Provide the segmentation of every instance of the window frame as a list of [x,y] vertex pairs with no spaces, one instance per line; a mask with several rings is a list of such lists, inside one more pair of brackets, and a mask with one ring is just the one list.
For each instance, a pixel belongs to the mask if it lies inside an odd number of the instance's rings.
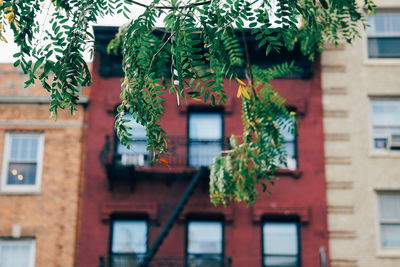
[[376,200],[377,208],[377,226],[378,236],[377,241],[378,251],[384,252],[394,252],[399,255],[400,251],[400,246],[396,247],[384,247],[383,244],[382,226],[383,224],[390,225],[396,225],[400,226],[400,219],[396,220],[386,220],[382,221],[380,213],[381,212],[380,207],[380,196],[387,195],[394,195],[399,197],[400,199],[400,191],[398,190],[378,190],[380,191],[376,191],[376,196],[377,202]]
[[[36,240],[33,238],[0,238],[0,247],[4,244],[13,244],[28,245],[30,246],[29,261],[29,266],[27,267],[35,267],[36,249]],[[1,264],[1,260],[0,258],[0,262]]]
[[221,253],[219,254],[221,259],[222,266],[226,265],[225,264],[225,221],[221,219],[200,219],[194,218],[192,219],[188,219],[186,220],[185,241],[185,266],[187,266],[189,261],[189,256],[192,255],[216,255],[218,254],[202,253],[196,253],[198,254],[193,253],[189,253],[189,224],[192,222],[211,222],[220,223],[220,224],[222,228],[222,235],[221,240],[222,244],[221,245]]
[[[112,219],[110,224],[109,245],[109,250],[108,254],[111,262],[111,257],[115,254],[127,254],[138,255],[143,257],[148,253],[149,247],[149,220],[144,218],[131,218],[127,217],[123,218],[120,218],[120,216],[116,216],[118,217]],[[144,253],[114,253],[113,250],[114,227],[114,225],[116,221],[125,222],[144,222],[146,226],[146,252]]]
[[[371,97],[370,100],[370,117],[369,121],[370,125],[370,135],[369,139],[370,145],[370,149],[375,153],[386,153],[384,154],[390,153],[399,154],[400,150],[392,149],[388,146],[390,144],[387,144],[387,148],[383,149],[375,148],[375,143],[374,139],[375,139],[374,129],[375,125],[373,121],[374,114],[373,107],[374,102],[378,101],[391,102],[398,102],[400,106],[400,98],[396,96],[397,97]],[[391,124],[389,125],[380,124],[377,126],[382,127],[388,126],[391,127],[400,127],[400,124],[396,125]]]
[[225,128],[224,130],[225,122],[225,118],[223,110],[219,109],[215,109],[214,108],[210,109],[193,109],[195,110],[190,109],[187,113],[187,162],[187,166],[190,167],[199,167],[197,166],[192,166],[190,161],[190,147],[192,140],[190,136],[190,119],[192,114],[218,114],[221,118],[221,140],[220,138],[221,145],[221,149],[223,149],[224,144]]
[[274,218],[264,219],[261,224],[261,266],[264,267],[269,267],[265,265],[265,258],[268,254],[264,254],[264,225],[268,223],[274,223],[291,224],[295,224],[296,226],[297,242],[297,247],[298,253],[296,256],[297,261],[298,265],[297,267],[301,267],[302,265],[302,259],[301,254],[302,256],[301,245],[301,227],[299,219],[292,216],[287,217],[289,218],[284,218],[280,217]]
[[[40,193],[41,189],[43,169],[44,147],[44,132],[32,132],[15,131],[11,132],[5,132],[3,155],[2,163],[1,182],[1,187],[0,192],[5,193],[17,194],[32,193]],[[36,162],[37,166],[35,180],[35,184],[31,185],[10,185],[7,183],[8,177],[8,167],[10,160],[11,154],[11,141],[14,136],[33,137],[37,138],[38,142],[37,155]]]
[[[400,39],[400,33],[398,34],[387,34],[385,37],[385,34],[373,34],[369,34],[367,30],[362,33],[364,41],[363,43],[364,49],[363,48],[364,54],[364,64],[369,65],[369,64],[374,65],[396,65],[396,66],[400,65],[400,58],[383,57],[379,58],[379,57],[375,58],[369,56],[369,47],[368,42],[370,37],[373,38],[379,38],[379,36],[384,36],[381,38],[390,37],[397,37],[397,35]],[[378,9],[377,10],[377,14],[382,14],[399,13],[400,15],[400,8],[395,8],[386,7]],[[366,16],[370,16],[372,15],[368,15],[366,9],[364,12]]]

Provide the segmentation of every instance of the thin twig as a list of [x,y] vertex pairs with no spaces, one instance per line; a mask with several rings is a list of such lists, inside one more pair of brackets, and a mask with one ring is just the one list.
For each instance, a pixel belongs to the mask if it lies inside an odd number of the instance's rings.
[[[208,4],[212,2],[212,0],[207,0],[209,1],[204,1],[190,4],[182,6],[177,7],[169,6],[154,6],[154,8],[161,9],[183,9],[190,8],[194,6],[200,6]],[[134,0],[127,0],[127,1],[140,6],[147,8],[150,6],[136,1]]]

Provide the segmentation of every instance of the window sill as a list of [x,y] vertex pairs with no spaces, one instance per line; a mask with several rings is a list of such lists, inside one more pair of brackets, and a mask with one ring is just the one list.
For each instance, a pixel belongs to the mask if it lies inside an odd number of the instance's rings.
[[376,254],[377,257],[380,258],[393,258],[400,259],[400,247],[399,249],[395,249],[379,250]]
[[302,171],[299,169],[293,169],[295,170],[287,169],[278,169],[276,172],[277,176],[290,176],[296,179],[297,179],[302,175]]
[[372,150],[374,151],[370,151],[369,156],[371,158],[390,158],[399,159],[400,157],[400,151],[395,151],[385,150],[381,151],[377,150]]
[[19,190],[11,189],[1,189],[0,192],[1,195],[39,195],[43,192],[39,191],[41,190],[33,189]]
[[377,59],[371,59],[367,58],[369,59],[365,59],[363,63],[366,66],[372,66],[370,67],[377,66],[400,66],[400,58],[395,58],[391,59],[387,58]]

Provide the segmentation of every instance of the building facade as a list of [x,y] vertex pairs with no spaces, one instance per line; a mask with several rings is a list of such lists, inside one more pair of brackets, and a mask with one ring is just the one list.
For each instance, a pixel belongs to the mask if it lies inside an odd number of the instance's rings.
[[241,101],[235,97],[237,84],[226,81],[226,91],[230,97],[228,103],[222,107],[214,107],[194,101],[182,106],[177,105],[175,96],[166,93],[164,105],[166,112],[160,123],[170,137],[168,161],[170,168],[162,164],[151,164],[149,154],[145,149],[145,138],[142,127],[131,122],[135,139],[133,152],[120,145],[113,132],[114,117],[119,100],[121,73],[120,58],[105,55],[105,47],[116,32],[114,28],[96,27],[95,32],[97,48],[93,70],[94,81],[90,95],[91,103],[88,109],[88,128],[86,140],[85,176],[78,250],[78,267],[103,266],[135,266],[147,255],[156,251],[152,266],[265,266],[320,266],[328,257],[327,215],[322,124],[322,110],[319,62],[304,65],[303,74],[292,78],[276,80],[273,84],[287,100],[287,106],[297,114],[299,128],[297,137],[286,134],[286,147],[289,153],[288,169],[279,170],[275,186],[269,186],[271,194],[261,193],[256,205],[247,207],[242,204],[233,204],[227,207],[214,206],[209,202],[207,170],[199,167],[209,164],[212,156],[225,147],[226,136],[241,134]]
[[331,267],[376,267],[387,267],[400,266],[400,168],[396,166],[400,161],[400,76],[400,3],[394,0],[376,1],[378,7],[376,15],[367,15],[370,26],[365,33],[361,28],[362,38],[355,40],[352,45],[341,45],[336,48],[328,47],[322,57],[322,76],[327,188]]
[[86,99],[83,95],[75,117],[61,111],[58,120],[50,118],[49,105],[50,99],[45,90],[36,86],[24,88],[25,76],[10,64],[0,64],[0,160],[1,164],[0,181],[0,266],[57,266],[62,267],[74,265],[75,259],[79,200],[82,169],[83,142]]

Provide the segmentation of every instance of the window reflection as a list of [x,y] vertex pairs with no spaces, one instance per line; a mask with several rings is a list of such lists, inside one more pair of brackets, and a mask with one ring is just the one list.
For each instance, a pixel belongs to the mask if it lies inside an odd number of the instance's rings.
[[193,167],[206,166],[210,165],[214,157],[218,156],[222,148],[222,140],[223,136],[222,122],[223,118],[221,113],[198,113],[200,112],[193,113],[193,112],[189,114],[189,165]]

